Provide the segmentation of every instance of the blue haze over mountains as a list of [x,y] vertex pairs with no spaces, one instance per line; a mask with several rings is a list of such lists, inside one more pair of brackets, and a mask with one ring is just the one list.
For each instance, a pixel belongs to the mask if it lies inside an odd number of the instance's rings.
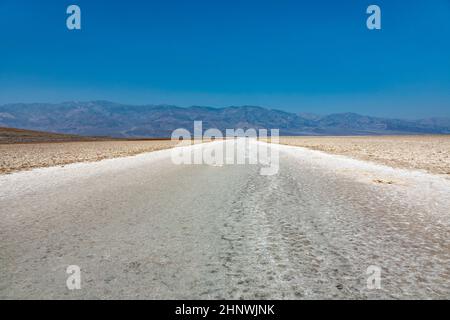
[[376,135],[399,134],[450,134],[450,118],[432,118],[417,120],[392,119],[366,116],[353,113],[341,113],[322,116],[311,114],[293,113],[254,106],[234,106],[222,108],[218,108],[195,106],[185,108],[169,105],[131,105],[114,103],[106,101],[92,101],[90,102],[68,102],[53,104],[46,103],[8,104],[0,106],[0,126],[25,129],[92,136],[103,136],[135,138],[152,137],[170,137],[172,131],[178,128],[185,128],[192,132],[194,120],[203,120],[203,129],[216,128],[225,132],[225,129],[249,128],[280,129],[280,135]]

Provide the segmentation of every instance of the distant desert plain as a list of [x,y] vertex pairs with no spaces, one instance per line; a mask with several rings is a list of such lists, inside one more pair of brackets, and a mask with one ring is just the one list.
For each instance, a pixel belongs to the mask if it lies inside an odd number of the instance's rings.
[[315,137],[280,137],[280,143],[285,145],[298,146],[333,154],[341,155],[382,164],[397,168],[408,169],[424,170],[430,173],[447,175],[450,179],[450,135],[409,135],[407,136],[337,136]]
[[[0,174],[4,174],[41,167],[60,166],[78,162],[89,162],[128,156],[175,147],[179,142],[163,139],[139,140],[110,139],[102,137],[86,137],[7,128],[0,128]],[[400,136],[314,136],[280,137],[279,144],[295,146],[382,164],[397,168],[423,170],[430,173],[444,175],[450,179],[450,135],[404,135]]]
[[[171,150],[179,141],[166,140],[136,140],[67,136],[4,129],[5,137],[0,145],[0,211],[2,215],[0,265],[0,299],[246,299],[448,299],[450,295],[450,211],[450,136],[414,136],[280,137],[279,145],[248,139],[248,149],[258,147],[258,157],[264,157],[263,150],[277,151],[275,175],[262,175],[265,163],[238,165],[175,165]],[[78,265],[83,271],[82,290],[67,290],[67,266]],[[188,151],[199,150],[204,154],[212,154],[217,146],[234,147],[232,139],[186,147]],[[375,290],[368,286],[367,271],[374,267],[382,271],[381,286]]]

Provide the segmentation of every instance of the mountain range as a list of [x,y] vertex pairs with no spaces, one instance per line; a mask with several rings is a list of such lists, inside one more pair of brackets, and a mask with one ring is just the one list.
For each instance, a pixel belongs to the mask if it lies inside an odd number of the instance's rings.
[[170,137],[172,131],[178,128],[185,128],[193,132],[193,121],[198,120],[203,121],[203,129],[216,128],[220,130],[241,128],[246,129],[251,128],[280,129],[280,135],[375,135],[398,134],[450,134],[450,118],[432,118],[417,120],[407,120],[365,116],[353,113],[341,113],[322,116],[313,114],[301,113],[293,113],[254,106],[234,106],[222,108],[195,106],[185,108],[169,105],[133,105],[121,104],[105,101],[93,101],[89,102],[67,102],[54,104],[44,103],[25,103],[8,104],[0,106],[0,126],[7,127],[89,136],[134,137]]

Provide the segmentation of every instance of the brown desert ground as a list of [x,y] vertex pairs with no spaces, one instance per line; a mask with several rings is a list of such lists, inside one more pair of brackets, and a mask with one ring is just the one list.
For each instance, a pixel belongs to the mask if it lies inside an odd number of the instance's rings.
[[415,136],[342,136],[312,137],[280,137],[280,144],[303,147],[328,153],[346,156],[357,159],[369,161],[399,168],[424,170],[430,173],[447,175],[450,178],[450,135],[419,135]]
[[[98,137],[85,137],[7,128],[0,128],[0,174],[42,167],[57,166],[78,162],[89,162],[112,158],[128,156],[175,147],[179,142],[161,139],[147,140],[123,140]],[[387,165],[392,167],[424,170],[431,173],[445,175],[450,178],[450,135],[428,135],[424,136],[374,136],[280,137],[280,144],[302,147]]]
[[81,141],[92,141],[105,140],[108,138],[96,137],[86,137],[74,135],[47,132],[28,130],[21,129],[0,127],[0,144],[30,143],[49,142],[58,142]]
[[99,137],[86,137],[18,129],[6,128],[0,128],[0,174],[2,174],[42,167],[59,166],[77,162],[89,162],[112,158],[136,155],[136,154],[170,148],[176,145],[176,141],[156,139],[152,140],[123,140]]
[[177,141],[164,140],[144,141],[98,141],[76,142],[40,143],[14,144],[0,144],[0,174],[9,173],[16,171],[27,170],[40,167],[58,166],[78,162],[89,162],[112,158],[130,156],[142,153],[155,151],[170,148],[176,145]]

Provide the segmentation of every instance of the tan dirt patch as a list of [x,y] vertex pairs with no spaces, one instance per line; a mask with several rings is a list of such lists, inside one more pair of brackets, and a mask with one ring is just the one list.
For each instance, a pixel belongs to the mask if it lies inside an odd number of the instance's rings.
[[448,175],[450,178],[450,135],[427,135],[425,136],[358,136],[336,137],[280,137],[280,143],[285,145],[298,146],[329,153],[347,156],[357,159],[370,161],[398,168],[424,170],[431,173]]
[[0,174],[2,174],[42,167],[59,166],[77,162],[89,162],[112,158],[136,155],[137,154],[171,148],[177,145],[178,141],[162,140],[154,141],[104,141],[45,143],[7,144],[0,144]]

